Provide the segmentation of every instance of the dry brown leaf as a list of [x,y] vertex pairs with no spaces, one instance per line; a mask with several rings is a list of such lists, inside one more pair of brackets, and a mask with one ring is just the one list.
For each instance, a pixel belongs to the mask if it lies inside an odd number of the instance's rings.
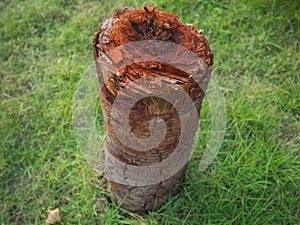
[[57,222],[61,222],[61,219],[59,213],[59,208],[57,208],[53,210],[48,210],[48,218],[47,216],[46,223],[49,224],[53,224]]

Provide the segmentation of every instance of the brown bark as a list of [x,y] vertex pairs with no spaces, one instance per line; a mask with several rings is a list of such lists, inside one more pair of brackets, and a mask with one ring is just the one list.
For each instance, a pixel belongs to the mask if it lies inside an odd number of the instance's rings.
[[[99,73],[99,82],[104,85],[100,92],[101,102],[104,118],[107,139],[106,144],[106,150],[113,157],[129,165],[142,166],[162,161],[168,157],[174,150],[178,142],[180,131],[180,118],[174,107],[167,101],[161,98],[155,97],[148,97],[136,102],[130,112],[129,123],[132,133],[137,137],[142,139],[150,136],[149,127],[149,121],[153,118],[159,116],[163,119],[167,126],[167,132],[164,141],[154,148],[148,151],[139,151],[129,148],[117,138],[112,127],[112,122],[114,119],[111,114],[112,106],[115,99],[123,88],[127,86],[130,81],[133,81],[141,77],[153,77],[155,81],[154,85],[157,91],[163,94],[168,94],[168,90],[160,90],[160,82],[166,82],[178,84],[187,92],[194,103],[199,114],[205,89],[210,77],[205,77],[204,81],[204,85],[201,89],[195,80],[189,78],[189,74],[173,66],[166,64],[152,61],[135,63],[120,69],[104,84],[103,74]],[[199,33],[193,25],[184,25],[179,21],[177,16],[166,12],[162,12],[150,5],[142,10],[130,8],[119,9],[108,19],[104,21],[98,32],[94,34],[93,44],[94,56],[95,60],[117,47],[129,43],[145,40],[157,40],[171,42],[180,45],[196,54],[211,69],[213,62],[213,55],[203,34]],[[164,202],[168,193],[183,181],[186,165],[182,165],[182,169],[178,171],[171,177],[157,184],[141,186],[134,186],[126,185],[115,182],[110,182],[113,195],[115,200],[125,208],[131,211],[146,211],[151,210],[160,205]],[[120,132],[122,133],[122,128],[127,125],[118,120]],[[131,91],[133,94],[142,91],[137,88]],[[110,163],[110,158],[108,157],[106,162]],[[122,108],[118,113],[123,114]],[[187,58],[187,65],[190,60]],[[141,90],[147,93],[148,90]],[[119,61],[115,57],[114,61]],[[193,140],[194,133],[191,135]],[[125,57],[121,55],[116,57]]]

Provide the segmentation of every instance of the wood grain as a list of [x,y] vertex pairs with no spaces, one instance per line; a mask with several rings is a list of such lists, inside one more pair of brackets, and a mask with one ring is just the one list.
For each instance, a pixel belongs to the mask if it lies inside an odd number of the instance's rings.
[[[115,98],[119,95],[121,90],[131,82],[143,77],[152,77],[155,81],[152,86],[163,96],[170,94],[167,89],[161,89],[161,83],[176,84],[186,91],[194,103],[199,115],[202,100],[204,96],[205,88],[211,76],[204,77],[204,87],[200,88],[196,80],[190,78],[189,74],[171,65],[154,61],[134,63],[119,69],[106,81],[98,68],[98,76],[101,86],[100,97],[106,132],[106,150],[115,158],[129,165],[142,166],[160,162],[168,157],[174,150],[178,142],[181,128],[179,115],[171,103],[159,97],[148,97],[136,102],[130,112],[128,125],[119,120],[118,132],[126,131],[125,127],[129,126],[135,136],[142,139],[150,136],[149,121],[158,116],[163,119],[167,126],[167,132],[164,141],[154,148],[148,151],[140,151],[129,148],[116,137],[112,124],[113,119],[111,112]],[[152,40],[172,42],[185,48],[196,54],[207,66],[211,70],[213,63],[213,54],[204,35],[198,32],[193,25],[183,24],[178,20],[178,16],[166,12],[162,12],[152,6],[141,9],[125,8],[119,9],[107,19],[103,23],[94,37],[93,42],[94,57],[96,61],[100,57],[118,47],[129,43],[146,40]],[[131,211],[144,212],[152,210],[165,202],[168,193],[175,190],[178,185],[183,182],[186,165],[182,165],[182,169],[168,179],[152,185],[138,186],[132,186],[111,182],[111,189],[115,200],[125,208]],[[126,56],[127,52],[120,52],[112,57],[114,62],[120,61]],[[147,88],[134,87],[131,91],[132,96],[140,92],[148,92]],[[186,61],[187,68],[191,62],[187,56]],[[117,113],[125,113],[121,107]],[[191,135],[194,137],[195,129]]]

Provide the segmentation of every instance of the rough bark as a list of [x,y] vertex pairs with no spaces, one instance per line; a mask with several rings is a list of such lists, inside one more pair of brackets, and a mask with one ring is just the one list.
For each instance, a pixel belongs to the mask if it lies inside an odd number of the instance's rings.
[[[129,125],[134,135],[140,138],[146,138],[150,135],[149,130],[149,121],[155,117],[160,116],[167,125],[167,133],[163,142],[151,150],[147,151],[138,151],[127,147],[123,143],[119,141],[114,132],[111,124],[113,119],[111,115],[112,104],[122,89],[130,82],[142,77],[155,77],[157,91],[165,91],[160,89],[160,82],[165,81],[170,83],[179,84],[187,92],[197,108],[198,114],[200,111],[201,103],[204,96],[204,90],[200,88],[196,81],[189,78],[189,74],[173,66],[157,62],[142,62],[140,63],[134,63],[124,68],[119,68],[118,72],[104,84],[104,79],[99,72],[99,82],[105,85],[100,91],[101,103],[103,113],[107,139],[106,144],[106,150],[110,155],[123,162],[129,165],[141,166],[159,162],[167,158],[172,152],[178,143],[178,135],[180,132],[180,119],[178,114],[169,102],[163,99],[155,97],[148,97],[136,102],[130,113]],[[166,12],[162,12],[152,6],[143,8],[143,10],[130,8],[119,9],[109,18],[105,20],[99,30],[94,36],[93,42],[94,58],[96,60],[104,54],[117,47],[128,43],[145,40],[158,40],[172,42],[182,46],[193,52],[206,63],[210,70],[213,63],[213,54],[204,35],[198,32],[193,25],[187,25],[183,24],[179,21],[177,16]],[[186,165],[182,165],[182,169],[166,180],[153,185],[139,186],[133,186],[110,182],[113,195],[115,200],[125,208],[131,211],[146,211],[151,210],[160,205],[165,201],[167,194],[183,181]],[[122,124],[122,121],[118,121],[120,124],[120,130],[128,124]],[[204,82],[206,87],[210,77],[206,77]],[[131,92],[139,92],[138,88]],[[111,161],[108,157],[107,162]],[[123,113],[121,109],[119,113]]]

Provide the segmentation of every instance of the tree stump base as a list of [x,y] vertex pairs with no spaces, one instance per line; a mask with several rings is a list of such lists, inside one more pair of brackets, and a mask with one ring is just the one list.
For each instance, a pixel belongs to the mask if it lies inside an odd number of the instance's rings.
[[[128,94],[129,102],[141,93],[150,93],[155,89],[161,96],[170,95],[169,89],[161,88],[161,83],[167,83],[171,89],[173,85],[179,85],[189,96],[196,108],[199,116],[202,101],[210,76],[200,78],[205,83],[202,87],[184,71],[167,64],[155,61],[139,62],[118,69],[109,79],[105,79],[101,66],[97,61],[102,56],[120,46],[130,43],[147,40],[167,41],[181,46],[195,53],[205,64],[210,71],[213,63],[213,55],[203,34],[198,32],[193,25],[183,25],[175,15],[160,11],[149,5],[142,10],[130,8],[119,9],[107,19],[103,23],[99,30],[94,36],[93,43],[94,57],[96,62],[100,87],[100,98],[106,133],[106,143],[105,148],[107,169],[108,173],[118,177],[118,173],[127,173],[126,168],[119,172],[114,167],[116,160],[125,164],[140,167],[162,162],[170,156],[179,143],[181,128],[180,121],[185,114],[180,115],[169,101],[159,97],[150,95],[134,103],[130,110],[129,119],[129,124],[124,121],[120,120],[130,105],[126,102],[113,113],[113,104],[124,88],[129,87],[129,83],[142,78],[152,78],[147,85],[142,87],[137,85],[129,88]],[[112,193],[116,202],[130,211],[139,212],[146,212],[160,206],[165,202],[167,195],[183,181],[186,168],[186,163],[169,178],[150,185],[128,185],[110,180]],[[113,123],[118,123],[118,133],[124,136],[128,135],[128,126],[132,135],[142,139],[147,139],[151,134],[149,127],[149,121],[159,116],[167,126],[165,138],[159,145],[148,151],[139,151],[123,143],[116,134]],[[186,151],[190,151],[196,130],[192,130],[190,134],[186,134],[188,146]],[[119,57],[128,57],[125,53]],[[185,117],[189,116],[188,109]]]

